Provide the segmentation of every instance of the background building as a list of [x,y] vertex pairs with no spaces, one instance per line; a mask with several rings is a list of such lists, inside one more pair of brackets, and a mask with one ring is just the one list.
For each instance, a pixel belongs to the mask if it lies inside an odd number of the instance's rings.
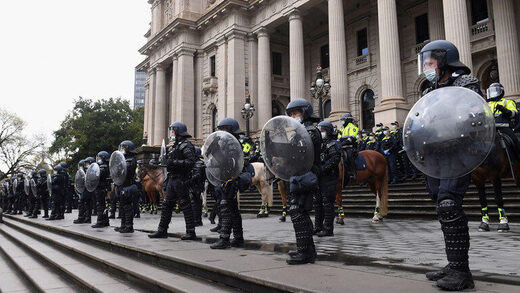
[[504,84],[507,96],[516,99],[520,96],[520,56],[519,43],[520,21],[514,15],[520,15],[520,1],[509,0],[258,0],[150,0],[152,19],[150,30],[145,34],[147,42],[139,51],[147,57],[136,69],[147,72],[146,85],[145,130],[149,135],[149,144],[158,145],[167,135],[167,127],[171,121],[179,120],[186,123],[191,133],[197,138],[203,138],[211,132],[218,120],[228,116],[237,119],[243,128],[246,124],[241,114],[246,93],[250,93],[256,112],[250,122],[252,131],[259,130],[270,117],[283,113],[289,99],[303,97],[313,102],[317,113],[318,101],[312,98],[309,89],[314,80],[317,66],[321,65],[331,85],[330,94],[322,100],[327,117],[334,122],[346,111],[352,112],[362,128],[371,128],[378,122],[402,121],[427,84],[424,77],[417,75],[417,53],[431,40],[446,39],[454,43],[460,50],[462,60],[482,82],[483,89],[498,79]]
[[136,70],[135,72],[134,93],[134,109],[145,106],[145,86],[144,88],[146,81],[146,72]]

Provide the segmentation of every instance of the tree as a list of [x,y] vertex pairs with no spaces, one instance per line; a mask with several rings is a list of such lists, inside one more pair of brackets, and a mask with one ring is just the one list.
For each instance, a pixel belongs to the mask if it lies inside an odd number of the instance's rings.
[[20,172],[25,171],[31,168],[31,160],[37,149],[43,146],[41,141],[37,136],[33,139],[28,139],[23,135],[23,131],[26,125],[24,121],[15,114],[0,108],[0,166],[1,170],[0,175],[0,180],[6,178],[9,174],[13,175]]
[[120,143],[124,140],[130,140],[134,142],[136,146],[140,144],[142,137],[144,114],[142,107],[132,110],[128,101],[119,98],[113,99],[94,101],[80,97],[79,99],[74,101],[74,106],[71,112],[67,114],[59,129],[54,132],[54,141],[48,151],[55,154],[59,153],[66,158],[68,163],[73,163],[71,170],[75,170],[77,162],[89,156],[95,157],[98,152],[104,150],[110,152],[117,150]]

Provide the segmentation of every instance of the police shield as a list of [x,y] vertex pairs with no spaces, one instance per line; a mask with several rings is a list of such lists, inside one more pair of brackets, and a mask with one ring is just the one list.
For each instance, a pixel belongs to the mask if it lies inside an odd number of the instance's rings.
[[51,195],[52,193],[52,178],[50,174],[48,174],[47,177],[47,185],[48,191]]
[[74,186],[77,193],[80,194],[84,192],[85,188],[85,183],[86,175],[82,167],[80,167],[76,173],[74,182]]
[[37,188],[36,183],[34,179],[30,179],[30,187],[33,194],[34,195],[36,196],[37,194]]
[[114,151],[111,156],[109,163],[109,169],[111,178],[116,186],[122,186],[126,178],[127,168],[127,166],[125,158],[122,152],[118,151]]
[[206,166],[206,170],[208,170],[212,177],[219,182],[225,182],[234,179],[240,174],[244,164],[244,158],[241,145],[237,139],[234,136],[227,132],[221,131],[217,131],[208,136],[203,146],[202,151],[204,155],[204,159]]
[[160,152],[159,159],[159,163],[164,166],[166,166],[167,162],[166,151],[166,147],[164,139],[162,141]]
[[26,177],[24,180],[24,191],[26,195],[29,195],[30,191],[30,183],[28,179]]
[[94,192],[98,185],[99,185],[100,177],[100,168],[98,164],[96,163],[92,163],[88,168],[86,174],[85,184],[85,188],[90,192]]
[[484,99],[473,91],[460,87],[446,87],[430,92],[418,101],[409,112],[404,125],[403,134],[403,140],[406,152],[413,165],[428,176],[441,179],[451,179],[461,177],[471,172],[481,165],[491,150],[495,139],[495,124],[493,114]]
[[260,150],[265,163],[269,170],[277,177],[287,181],[293,176],[302,175],[311,170],[314,160],[314,147],[310,136],[304,126],[294,119],[287,116],[278,116],[269,120],[264,126],[261,133],[260,142]]
[[18,181],[16,177],[12,182],[12,188],[13,194],[16,194],[16,190],[18,183]]
[[218,180],[212,175],[208,169],[205,169],[206,177],[211,185],[215,186],[219,186],[222,182]]

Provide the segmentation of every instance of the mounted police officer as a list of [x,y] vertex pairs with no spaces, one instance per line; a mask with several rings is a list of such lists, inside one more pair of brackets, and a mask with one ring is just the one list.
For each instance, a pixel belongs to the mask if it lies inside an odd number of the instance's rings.
[[49,192],[47,182],[47,173],[45,169],[40,169],[38,172],[39,177],[36,183],[37,193],[41,203],[41,206],[43,210],[44,214],[42,218],[48,218],[49,216],[48,212],[49,208]]
[[[225,249],[229,247],[242,247],[244,243],[242,223],[242,218],[238,207],[237,194],[238,190],[243,191],[249,188],[254,174],[254,170],[250,163],[245,161],[242,169],[238,177],[229,181],[219,184],[215,188],[215,192],[220,194],[216,197],[220,197],[219,216],[221,227],[219,231],[220,236],[218,241],[210,246],[213,249]],[[240,129],[238,121],[232,118],[225,118],[218,123],[217,130],[224,131],[230,133],[239,142],[239,136],[244,133]],[[233,240],[230,241],[231,232],[233,232]]]
[[64,219],[64,208],[63,210],[64,204],[65,190],[67,186],[68,180],[68,176],[61,165],[58,165],[53,168],[54,174],[52,177],[52,193],[53,203],[51,215],[47,220],[57,220]]
[[321,154],[321,167],[319,179],[320,196],[322,203],[323,214],[319,213],[317,209],[320,205],[315,205],[315,227],[320,227],[322,223],[322,230],[316,233],[320,237],[329,236],[333,236],[334,210],[334,204],[338,179],[339,171],[338,165],[341,160],[341,148],[338,142],[334,136],[334,127],[329,121],[323,121],[318,124],[318,129],[320,130],[322,139]]
[[[122,233],[134,233],[133,225],[133,221],[135,213],[134,208],[135,197],[138,197],[138,190],[135,181],[137,162],[135,158],[135,146],[133,142],[128,140],[122,141],[119,146],[119,151],[113,153],[112,155],[118,160],[115,161],[116,165],[112,167],[112,158],[109,166],[112,179],[116,184],[115,192],[119,199],[120,203],[120,207],[121,223],[120,227],[116,227],[115,231]],[[124,177],[115,179],[113,175],[112,168],[116,170],[122,166],[125,167]],[[121,159],[121,153],[125,157]],[[120,162],[124,159],[124,163]],[[114,156],[114,153],[118,154]]]
[[110,188],[110,180],[109,163],[110,157],[109,153],[105,151],[102,151],[97,154],[97,163],[99,166],[100,171],[99,182],[94,192],[94,197],[96,205],[97,218],[96,223],[91,228],[100,228],[109,226],[109,221],[108,214],[106,210],[106,197],[107,193]]
[[157,232],[147,235],[151,238],[167,238],[167,230],[172,217],[172,213],[177,201],[180,201],[180,207],[183,213],[186,226],[186,234],[180,236],[182,240],[196,240],[194,215],[189,194],[189,187],[188,182],[194,166],[198,159],[193,144],[188,140],[191,136],[188,132],[186,125],[181,122],[174,122],[169,126],[170,134],[170,138],[173,144],[168,150],[166,157],[166,164],[168,173],[166,189],[166,196],[162,205],[161,218]]
[[[78,204],[78,218],[73,221],[74,224],[91,223],[92,209],[92,205],[93,201],[94,193],[89,191],[85,188],[81,193]],[[79,165],[83,165],[84,171],[86,172],[91,164],[95,163],[94,157],[88,157],[81,161],[80,161]]]
[[204,161],[202,160],[202,156],[200,147],[195,146],[195,151],[197,159],[192,170],[188,185],[190,186],[190,193],[192,208],[194,216],[195,226],[203,226],[202,217],[202,208],[203,210],[201,195],[205,187],[206,175]]
[[[427,186],[432,198],[437,204],[437,213],[444,236],[448,265],[439,271],[426,273],[426,277],[430,280],[437,281],[437,286],[443,289],[452,290],[460,290],[468,288],[474,288],[473,278],[469,268],[468,255],[470,240],[468,229],[468,221],[462,207],[463,198],[470,183],[471,174],[454,179],[439,179],[427,176]],[[419,64],[426,77],[430,81],[430,86],[423,94],[445,87],[464,87],[473,91],[482,96],[478,79],[470,74],[470,69],[459,61],[459,53],[457,48],[450,42],[443,40],[437,40],[429,43],[421,50]],[[440,166],[437,168],[449,168],[449,166]]]

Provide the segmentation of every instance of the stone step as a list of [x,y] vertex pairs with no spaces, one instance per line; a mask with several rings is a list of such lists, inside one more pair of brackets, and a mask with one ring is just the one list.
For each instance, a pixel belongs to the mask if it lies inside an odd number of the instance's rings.
[[205,280],[184,274],[163,269],[163,268],[126,256],[98,247],[86,244],[84,242],[63,236],[51,231],[43,229],[20,222],[16,222],[8,219],[6,223],[9,227],[55,247],[59,247],[61,251],[65,251],[81,257],[91,263],[96,267],[102,269],[107,272],[124,280],[126,286],[133,288],[138,287],[145,291],[192,292],[234,292],[238,290],[225,286],[219,286],[215,284],[210,284]]
[[[182,241],[178,239],[149,239],[145,233],[137,232],[125,235],[105,230],[111,227],[96,230],[101,233],[105,232],[117,237],[117,241],[70,230],[50,224],[10,215],[6,215],[4,220],[11,230],[15,229],[39,239],[44,242],[80,256],[96,266],[119,276],[123,273],[136,285],[146,288],[151,288],[155,291],[190,292],[234,292],[238,291],[257,292],[303,292],[302,288],[289,286],[282,283],[274,283],[267,280],[242,276],[233,270],[222,269],[211,265],[211,262],[191,261],[192,255],[187,255],[187,258],[179,258],[162,254],[156,251],[148,251],[145,244],[153,242],[170,247],[174,250],[189,250],[200,245],[200,253],[212,253],[216,258],[221,251],[210,250],[207,245],[196,241]],[[72,225],[72,228],[81,228],[80,225]],[[142,240],[136,243],[135,236]],[[90,231],[97,231],[85,226]]]
[[23,272],[19,270],[17,264],[12,261],[13,255],[9,255],[4,252],[4,249],[10,241],[6,239],[0,234],[0,273],[1,277],[0,286],[0,292],[35,292],[40,290],[32,284],[24,275]]
[[[10,261],[16,269],[16,274],[26,280],[30,284],[31,290],[35,290],[41,292],[55,291],[66,292],[77,292],[80,288],[74,286],[70,279],[60,276],[58,271],[54,270],[47,264],[40,261],[8,238],[1,234],[0,235],[0,250],[5,257]],[[3,281],[0,284],[0,291],[4,292],[8,290],[1,290]],[[5,276],[2,272],[2,278]]]

